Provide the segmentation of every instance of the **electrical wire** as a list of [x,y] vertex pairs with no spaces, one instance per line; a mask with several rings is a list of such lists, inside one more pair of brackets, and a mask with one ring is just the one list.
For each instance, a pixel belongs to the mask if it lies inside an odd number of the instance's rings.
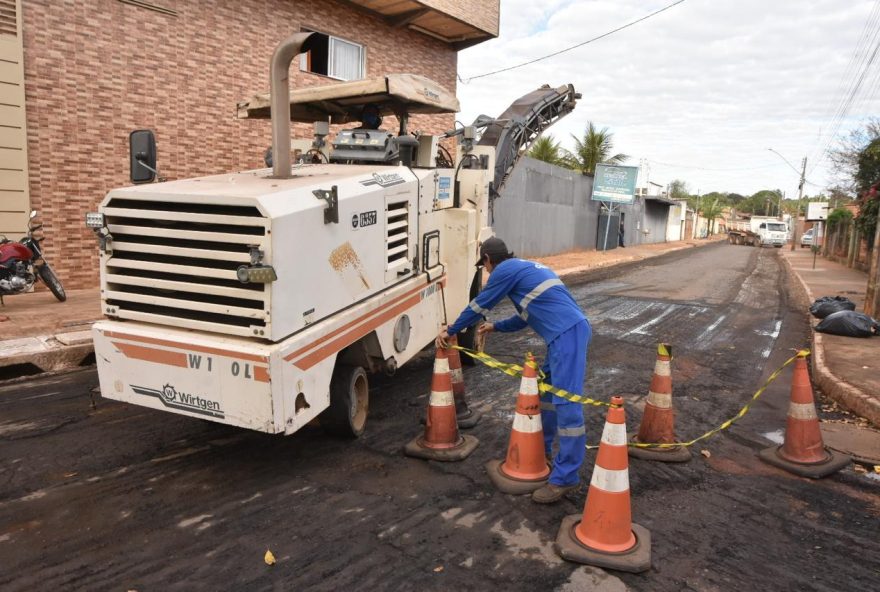
[[[850,61],[839,85],[839,89],[844,89],[828,127],[829,132],[827,137],[823,143],[821,135],[816,146],[809,156],[813,164],[808,174],[812,173],[825,159],[829,153],[831,144],[835,139],[851,108],[880,49],[880,0],[877,0],[866,22]],[[848,78],[848,83],[843,85]]]
[[704,167],[689,165],[682,165],[662,162],[650,159],[646,159],[647,161],[658,165],[678,168],[703,170],[707,171],[724,172],[728,171],[732,172],[739,171],[755,170],[769,168],[774,168],[780,166],[780,164],[773,164],[750,167],[718,168]]
[[469,77],[465,80],[458,74],[458,80],[463,84],[467,84],[474,80],[494,75],[500,73],[516,69],[541,61],[548,59],[594,42],[609,36],[648,19],[674,7],[675,6],[684,2],[686,0],[678,0],[658,10],[605,33],[569,47],[560,50],[522,63],[497,70]]

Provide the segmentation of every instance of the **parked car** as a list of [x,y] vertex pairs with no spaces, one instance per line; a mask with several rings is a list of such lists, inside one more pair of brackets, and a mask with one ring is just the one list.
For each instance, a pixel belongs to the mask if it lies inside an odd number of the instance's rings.
[[812,246],[813,242],[814,228],[810,228],[804,232],[804,233],[801,237],[800,241],[800,245],[802,248]]

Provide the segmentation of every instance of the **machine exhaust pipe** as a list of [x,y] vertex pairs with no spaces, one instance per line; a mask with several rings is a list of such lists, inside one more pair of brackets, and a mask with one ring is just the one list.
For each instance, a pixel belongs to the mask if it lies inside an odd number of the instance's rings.
[[282,41],[276,48],[270,61],[270,100],[272,132],[273,178],[292,178],[290,156],[290,93],[289,70],[292,60],[301,53],[309,38],[314,33],[297,33]]

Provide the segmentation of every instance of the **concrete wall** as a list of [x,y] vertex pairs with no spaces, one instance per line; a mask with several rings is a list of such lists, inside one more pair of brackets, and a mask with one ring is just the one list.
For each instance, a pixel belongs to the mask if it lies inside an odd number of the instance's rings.
[[[526,157],[520,160],[502,193],[502,197],[494,202],[494,228],[497,235],[504,240],[512,251],[519,256],[530,257],[546,256],[576,249],[595,249],[597,245],[598,218],[601,204],[590,200],[592,178],[567,169]],[[669,204],[637,197],[633,204],[620,206],[618,211],[623,214],[624,246],[666,241]]]
[[592,187],[592,178],[567,169],[529,158],[524,156],[520,161],[506,184],[501,197],[494,202],[494,228],[496,233],[517,256],[532,257],[554,254],[577,248],[582,249],[595,249],[599,204],[589,200]]

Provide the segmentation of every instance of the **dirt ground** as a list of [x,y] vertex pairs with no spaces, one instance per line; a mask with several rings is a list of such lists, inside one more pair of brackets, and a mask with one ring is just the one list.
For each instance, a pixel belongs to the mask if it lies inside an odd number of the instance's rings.
[[[784,372],[740,422],[694,447],[694,457],[688,464],[670,465],[633,460],[629,468],[634,521],[652,531],[652,569],[636,576],[561,561],[551,547],[563,516],[582,512],[595,454],[588,452],[579,489],[552,507],[496,492],[484,473],[484,463],[505,454],[518,382],[481,365],[465,372],[471,403],[484,411],[484,420],[470,432],[481,441],[473,455],[461,463],[426,462],[402,456],[400,447],[419,432],[429,387],[432,353],[428,351],[393,377],[372,380],[370,418],[366,434],[357,441],[337,440],[313,425],[285,439],[99,399],[92,404],[93,370],[0,386],[0,589],[165,590],[469,590],[804,591],[871,590],[880,574],[880,480],[849,468],[820,481],[796,477],[760,462],[755,453],[781,440],[787,406],[791,371]],[[719,244],[591,272],[570,288],[594,325],[586,393],[598,399],[624,395],[630,433],[638,427],[659,340],[673,343],[673,379],[679,437],[692,439],[733,416],[775,368],[808,342],[806,314],[789,303],[776,251]],[[488,352],[505,361],[520,360],[527,349],[544,356],[541,339],[529,331],[490,337]],[[605,419],[598,408],[585,407],[588,441],[597,442]],[[272,567],[262,561],[267,548],[278,558]],[[508,304],[493,312],[492,319],[511,314]]]

